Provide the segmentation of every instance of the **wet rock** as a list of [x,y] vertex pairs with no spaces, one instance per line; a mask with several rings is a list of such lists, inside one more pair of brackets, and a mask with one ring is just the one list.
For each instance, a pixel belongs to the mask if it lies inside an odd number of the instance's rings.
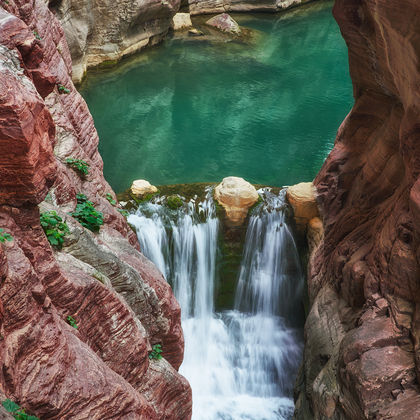
[[221,14],[213,17],[206,22],[206,25],[208,25],[218,29],[221,31],[237,35],[241,32],[240,28],[238,24],[231,16],[226,13]]
[[243,224],[247,216],[249,208],[253,206],[258,200],[259,196],[254,186],[253,186],[242,178],[232,176],[223,179],[223,180],[215,189],[215,198],[218,202],[225,209],[227,218],[227,223],[232,226],[239,226]]
[[203,32],[195,28],[193,28],[189,30],[188,33],[191,36],[203,36],[204,34]]

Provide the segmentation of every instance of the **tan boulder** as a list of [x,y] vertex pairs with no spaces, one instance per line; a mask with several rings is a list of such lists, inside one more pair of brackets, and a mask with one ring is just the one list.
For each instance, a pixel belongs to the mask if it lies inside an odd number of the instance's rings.
[[296,224],[298,229],[301,233],[305,232],[308,222],[312,219],[319,216],[319,212],[316,200],[316,190],[312,182],[303,182],[289,187],[287,191],[287,199],[293,209]]
[[242,178],[233,176],[222,179],[224,180],[215,188],[215,198],[219,204],[223,206],[226,212],[227,222],[230,226],[240,226],[245,220],[247,216],[249,208],[253,206],[258,200],[259,196],[254,186],[253,186]]
[[155,193],[158,191],[156,187],[150,184],[148,181],[144,180],[134,180],[130,188],[131,193],[136,197],[140,197],[146,194],[150,194]]
[[175,31],[178,30],[187,29],[192,27],[192,21],[191,23],[190,13],[176,13],[173,18],[172,21],[172,27]]

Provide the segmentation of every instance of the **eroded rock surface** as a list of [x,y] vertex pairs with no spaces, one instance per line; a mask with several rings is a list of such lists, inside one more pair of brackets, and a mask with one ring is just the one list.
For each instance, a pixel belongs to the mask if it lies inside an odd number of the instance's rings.
[[224,14],[217,15],[208,20],[205,24],[220,30],[220,31],[238,35],[241,31],[237,22],[227,13],[222,13]]
[[[74,88],[71,78],[71,60],[63,30],[44,1],[9,0],[0,11],[0,176],[0,227],[13,236],[13,240],[0,245],[0,396],[9,398],[40,418],[59,419],[106,418],[143,419],[188,419],[191,415],[191,392],[188,382],[176,371],[183,359],[183,336],[180,324],[180,309],[169,286],[153,264],[140,253],[136,237],[114,203],[115,195],[102,176],[102,161],[97,151],[98,137],[86,104]],[[104,224],[98,233],[91,233],[69,214],[76,207],[76,195],[83,192],[104,215]],[[55,211],[68,223],[69,231],[60,250],[51,247],[40,225],[40,211]],[[67,157],[82,159],[89,163],[89,173],[85,178],[65,163]],[[164,360],[149,360],[148,354],[155,343],[162,343]],[[68,315],[75,319],[78,329],[71,327],[66,321]]]
[[242,178],[232,176],[224,178],[222,182],[215,188],[215,197],[219,204],[222,205],[226,212],[227,223],[232,226],[239,226],[243,224],[247,216],[249,208],[253,206],[258,200],[259,196],[254,186],[253,186]]
[[73,62],[73,78],[74,82],[80,82],[88,67],[95,66],[106,61],[114,61],[140,50],[145,47],[160,41],[166,34],[172,22],[172,18],[179,9],[180,0],[103,0],[99,1],[81,0],[49,0],[49,6],[59,19],[62,24],[70,49]]
[[354,87],[355,105],[339,129],[334,148],[314,181],[324,226],[324,237],[311,255],[308,280],[311,308],[306,324],[304,362],[298,382],[295,418],[362,419],[420,418],[420,199],[420,35],[420,3],[416,0],[404,2],[375,0],[335,0],[334,13],[349,49],[350,71]]
[[269,12],[275,12],[283,10],[309,2],[310,0],[187,0],[188,4],[188,9],[192,15],[229,12],[246,12],[250,11]]

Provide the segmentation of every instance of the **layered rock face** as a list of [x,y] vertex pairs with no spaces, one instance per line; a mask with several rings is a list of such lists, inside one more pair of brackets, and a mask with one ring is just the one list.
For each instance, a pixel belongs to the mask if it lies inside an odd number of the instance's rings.
[[401,2],[390,0],[336,0],[334,14],[349,48],[350,70],[354,86],[355,105],[339,129],[334,148],[315,180],[320,208],[325,229],[324,236],[311,256],[308,282],[311,308],[306,324],[304,361],[297,389],[296,419],[387,419],[392,418],[409,419],[420,418],[420,118],[420,3],[416,0]]
[[234,12],[247,12],[251,11],[258,12],[277,12],[283,10],[309,2],[314,0],[186,0],[182,2],[182,7],[188,9],[192,15],[196,15],[213,13]]
[[[183,338],[180,322],[180,309],[169,286],[158,271],[139,251],[136,237],[109,198],[116,196],[102,176],[102,161],[97,151],[98,137],[87,106],[72,84],[70,53],[61,26],[43,0],[8,0],[0,9],[0,227],[13,236],[13,240],[0,245],[0,396],[9,398],[40,418],[59,419],[101,419],[108,418],[141,419],[188,419],[191,415],[191,392],[188,382],[176,372],[183,359]],[[76,193],[84,193],[104,215],[104,224],[98,233],[93,233],[68,214],[76,207]],[[65,220],[70,230],[60,250],[51,247],[40,225],[40,211],[54,210]],[[84,178],[64,162],[69,157],[83,159],[90,165],[89,174]],[[155,343],[162,344],[164,360],[150,360],[148,354]],[[76,321],[77,329],[65,322],[69,315]]]
[[117,60],[127,55],[160,41],[166,34],[170,26],[173,15],[179,10],[180,0],[49,0],[49,6],[62,23],[73,61],[73,78],[74,82],[80,82],[88,67],[95,66],[103,62]]

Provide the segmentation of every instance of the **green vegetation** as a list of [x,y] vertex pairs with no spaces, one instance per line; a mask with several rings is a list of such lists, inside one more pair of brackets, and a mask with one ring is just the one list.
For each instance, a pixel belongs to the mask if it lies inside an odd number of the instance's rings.
[[58,86],[58,92],[61,94],[69,94],[70,92],[70,90],[60,83],[56,86]]
[[64,239],[65,235],[69,232],[68,226],[56,212],[57,211],[48,211],[40,214],[40,222],[50,244],[57,247],[61,249]]
[[35,29],[33,32],[33,33],[36,39],[38,40],[42,40],[41,36],[39,34]]
[[183,205],[183,202],[181,198],[177,195],[172,195],[168,197],[167,198],[167,202],[166,200],[167,205],[170,209],[175,210],[179,208]]
[[121,215],[122,214],[126,219],[129,215],[129,212],[127,210],[123,209],[117,209],[118,213],[119,211]]
[[5,232],[3,228],[0,228],[0,242],[3,243],[6,241],[11,241],[13,240],[13,236],[6,232]]
[[7,399],[2,402],[3,406],[7,412],[11,413],[11,414],[15,419],[22,420],[39,420],[38,417],[32,415],[28,415],[23,408],[22,408],[17,404],[11,400]]
[[73,328],[78,329],[78,326],[75,320],[72,316],[67,316],[66,321],[67,319],[67,323],[73,327]]
[[162,359],[162,348],[160,344],[156,344],[152,346],[152,350],[149,355],[149,359],[153,359],[158,360]]
[[106,199],[109,201],[112,206],[116,206],[117,203],[116,200],[114,200],[111,194],[112,193],[107,193],[106,195]]
[[85,161],[81,159],[76,159],[72,157],[65,159],[65,163],[71,167],[76,170],[83,176],[84,176],[88,175],[89,171],[89,164]]
[[99,231],[101,225],[103,225],[103,214],[96,210],[92,202],[87,199],[86,195],[79,193],[77,196],[77,205],[75,211],[70,214],[78,220],[80,224],[93,232]]

